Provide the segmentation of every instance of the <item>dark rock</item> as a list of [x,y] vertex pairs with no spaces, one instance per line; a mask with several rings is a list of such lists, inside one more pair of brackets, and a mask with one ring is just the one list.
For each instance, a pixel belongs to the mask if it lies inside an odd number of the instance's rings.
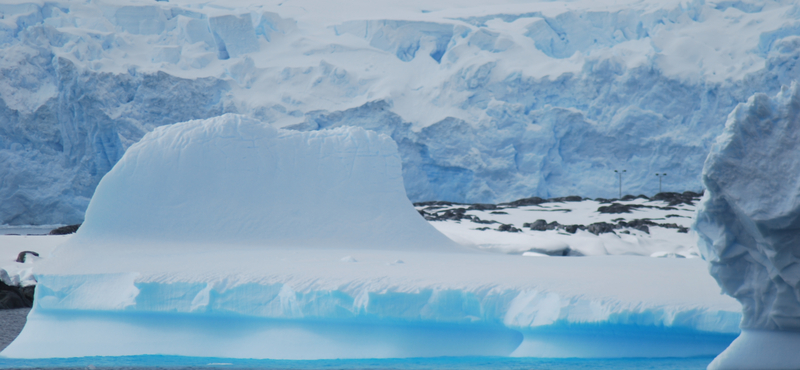
[[549,256],[585,256],[579,251],[575,250],[568,247],[562,248],[564,249],[547,250],[532,248],[528,251],[545,254]]
[[20,263],[24,263],[26,258],[27,253],[28,254],[31,254],[37,257],[39,257],[39,255],[37,252],[29,251],[23,251],[18,254],[16,261],[16,262]]
[[474,229],[476,230],[485,231],[485,230],[489,230],[491,228],[487,227],[482,227]]
[[570,196],[553,198],[549,198],[548,202],[579,202],[583,200],[583,198],[579,196],[573,195]]
[[643,199],[650,200],[650,198],[645,195],[642,194],[634,196],[635,195],[626,195],[621,198],[622,201],[628,201],[638,199]]
[[458,203],[456,203],[444,201],[427,201],[423,202],[417,202],[412,204],[417,207],[440,206],[446,206],[461,205]]
[[527,227],[531,230],[538,231],[543,231],[547,230],[547,223],[544,219],[539,219],[532,223],[527,223],[523,224],[523,227]]
[[614,233],[615,225],[604,222],[599,222],[588,225],[586,228],[588,231],[596,235],[604,233]]
[[610,199],[602,198],[596,198],[595,201],[605,204],[609,203],[613,203],[614,202],[619,200],[615,198]]
[[465,217],[466,208],[456,208],[454,209],[449,209],[444,211],[429,213],[428,214],[427,220],[436,221],[441,221],[448,220],[459,221]]
[[618,224],[618,227],[627,227],[642,231],[649,234],[649,226],[658,226],[658,224],[650,220],[646,219],[637,219],[630,221],[626,222],[621,220]]
[[680,233],[687,233],[689,232],[689,228],[683,227],[679,227],[677,232]]
[[497,229],[498,231],[511,232],[520,232],[521,230],[517,228],[510,224],[501,224]]
[[598,208],[598,212],[602,213],[611,214],[631,213],[631,209],[641,208],[641,205],[631,204],[612,203],[611,205],[607,206],[602,206]]
[[466,210],[494,210],[498,208],[498,206],[494,204],[483,204],[477,203],[479,204],[473,204]]
[[467,208],[455,208],[442,211],[436,211],[428,212],[421,210],[417,210],[426,220],[431,221],[447,221],[445,220],[459,221],[466,219],[473,221],[473,222],[487,224],[498,223],[495,221],[484,221],[475,216],[466,214]]
[[21,294],[22,292],[23,297],[27,298],[29,301],[33,302],[35,290],[35,285],[31,285],[20,288]]
[[31,306],[26,304],[25,299],[19,293],[8,290],[0,290],[0,309],[11,309],[31,307]]
[[534,205],[538,205],[547,202],[547,200],[537,197],[532,197],[530,198],[525,198],[521,199],[508,203],[500,203],[503,205],[513,207],[529,206]]
[[501,211],[492,211],[494,212],[490,212],[490,214],[508,214],[507,212]]
[[1,281],[0,282],[0,309],[4,309],[27,308],[32,307],[33,293],[32,291],[26,293],[25,289],[31,289],[29,288],[23,288],[16,286],[10,286]]
[[683,193],[665,192],[656,194],[652,199],[667,202],[669,206],[675,206],[681,204],[694,205],[694,202],[698,200],[703,194],[687,191]]
[[61,227],[54,229],[49,232],[49,235],[65,235],[74,233],[78,230],[81,225],[82,224],[73,224],[75,225],[70,225]]

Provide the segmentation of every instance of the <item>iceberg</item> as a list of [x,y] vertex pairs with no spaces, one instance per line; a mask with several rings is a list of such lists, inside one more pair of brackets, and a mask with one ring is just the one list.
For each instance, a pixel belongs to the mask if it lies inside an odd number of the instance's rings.
[[741,302],[743,311],[741,326],[742,334],[710,364],[709,369],[790,369],[800,367],[800,355],[795,351],[800,342],[800,300],[797,293],[800,286],[800,272],[797,267],[798,231],[800,223],[800,183],[796,175],[800,170],[800,159],[796,152],[800,137],[800,85],[794,83],[772,98],[762,93],[751,96],[745,104],[738,105],[729,116],[726,126],[705,162],[703,178],[708,190],[698,212],[696,228],[700,237],[700,249],[709,261],[710,271],[724,291]]
[[168,355],[231,358],[303,359],[456,356],[588,357],[661,357],[713,355],[725,348],[739,332],[740,306],[733,298],[720,294],[703,260],[623,256],[605,256],[574,258],[535,258],[486,252],[457,245],[424,220],[405,195],[398,146],[386,135],[350,126],[309,132],[279,130],[246,116],[229,114],[156,128],[130,147],[99,184],[88,207],[84,226],[36,265],[35,304],[20,335],[1,355],[10,358],[37,358],[140,355]]
[[79,224],[100,180],[135,142],[157,127],[234,112],[283,128],[311,131],[349,124],[389,135],[398,144],[406,193],[413,202],[437,200],[465,203],[500,203],[533,196],[548,198],[575,195],[610,198],[618,196],[615,169],[628,170],[622,180],[624,193],[653,195],[659,187],[654,173],[666,173],[664,191],[700,191],[702,163],[730,111],[757,91],[773,95],[797,77],[800,29],[797,24],[800,7],[792,1],[647,1],[494,2],[359,1],[346,8],[318,0],[296,0],[289,4],[254,4],[238,0],[143,2],[128,0],[111,2],[33,1],[17,0],[0,4],[0,168],[0,225]]

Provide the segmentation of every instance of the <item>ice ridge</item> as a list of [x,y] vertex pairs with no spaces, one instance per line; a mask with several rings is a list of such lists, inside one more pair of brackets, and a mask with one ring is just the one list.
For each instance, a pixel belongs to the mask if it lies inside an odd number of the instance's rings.
[[743,315],[741,326],[744,331],[741,337],[712,364],[711,368],[796,368],[800,361],[795,351],[782,346],[774,346],[774,342],[797,343],[800,336],[800,302],[796,291],[800,288],[800,272],[797,268],[798,230],[800,226],[800,184],[796,175],[800,170],[800,162],[796,153],[800,129],[800,85],[794,83],[773,97],[763,94],[755,94],[745,103],[738,105],[728,118],[725,129],[716,142],[704,166],[703,179],[708,191],[698,211],[696,226],[700,239],[700,248],[710,263],[710,271],[724,291],[742,303]]

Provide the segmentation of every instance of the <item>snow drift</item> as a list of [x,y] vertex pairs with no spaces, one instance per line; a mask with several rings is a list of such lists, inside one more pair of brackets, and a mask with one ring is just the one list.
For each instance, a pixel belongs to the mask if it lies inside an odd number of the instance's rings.
[[465,249],[442,236],[418,214],[404,195],[396,146],[389,137],[353,127],[313,132],[283,131],[241,116],[225,115],[208,120],[187,122],[156,129],[131,148],[100,183],[88,209],[86,222],[71,239],[38,265],[35,305],[20,336],[1,353],[9,357],[60,357],[149,354],[284,359],[449,356],[624,357],[694,356],[718,353],[738,334],[739,306],[732,298],[721,295],[699,259],[667,259],[634,257],[538,258],[493,254]]
[[800,248],[800,159],[796,151],[800,140],[800,86],[794,82],[790,87],[785,87],[773,99],[765,94],[755,94],[744,104],[740,104],[730,115],[724,131],[717,140],[705,164],[703,178],[708,192],[698,211],[696,227],[701,238],[701,250],[710,263],[710,271],[724,291],[741,302],[743,308],[742,335],[709,367],[723,369],[787,369],[800,367],[800,356],[796,350],[800,342],[800,271],[797,261]]
[[627,169],[622,185],[627,194],[654,194],[659,186],[654,173],[666,172],[664,191],[700,190],[701,164],[731,109],[757,91],[774,94],[798,76],[799,6],[792,1],[572,1],[567,3],[499,1],[489,5],[482,1],[350,1],[346,7],[319,0],[263,5],[241,1],[99,2],[27,2],[17,0],[0,4],[0,123],[0,225],[80,223],[96,185],[130,147],[154,127],[235,112],[278,126],[310,131],[346,125],[359,126],[391,136],[398,144],[407,194],[412,201],[441,200],[472,203],[495,203],[533,196],[547,198],[574,195],[611,198],[617,193],[613,169]]

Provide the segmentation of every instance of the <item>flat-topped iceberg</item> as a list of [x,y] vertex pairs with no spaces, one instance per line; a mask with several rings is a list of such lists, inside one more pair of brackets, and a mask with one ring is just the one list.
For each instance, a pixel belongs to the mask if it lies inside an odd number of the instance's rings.
[[35,305],[20,336],[1,355],[25,358],[155,354],[197,356],[289,359],[445,356],[624,357],[691,356],[717,354],[737,335],[740,307],[732,298],[722,295],[700,259],[665,259],[634,257],[534,258],[482,252],[457,245],[427,223],[405,196],[396,146],[389,137],[354,127],[312,132],[283,131],[241,116],[225,115],[208,120],[187,122],[156,129],[131,148],[100,183],[77,234],[38,265]]
[[725,292],[740,301],[743,308],[742,335],[709,366],[714,369],[795,369],[800,367],[800,299],[800,208],[800,156],[797,151],[800,140],[800,85],[794,83],[772,98],[764,94],[755,94],[744,104],[740,104],[730,115],[724,131],[717,141],[705,163],[703,178],[709,192],[699,208],[696,227],[701,237],[700,247],[710,264],[710,271]]

